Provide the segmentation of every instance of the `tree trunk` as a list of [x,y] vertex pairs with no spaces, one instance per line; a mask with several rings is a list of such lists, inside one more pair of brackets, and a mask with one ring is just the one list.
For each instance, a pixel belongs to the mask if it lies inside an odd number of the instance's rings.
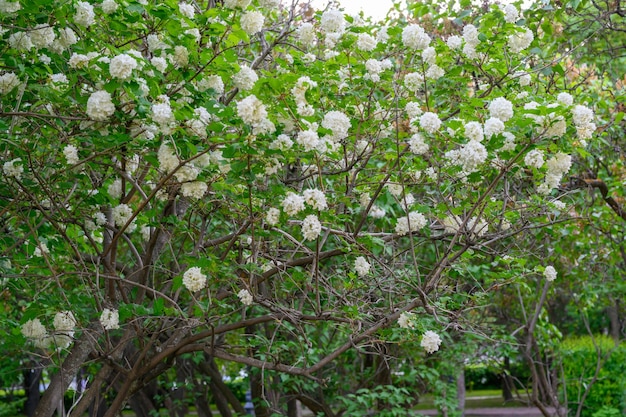
[[611,299],[612,305],[607,308],[607,311],[610,322],[610,334],[615,344],[619,344],[620,338],[620,334],[621,326],[619,318],[619,308],[618,301]]
[[464,417],[465,413],[466,388],[465,381],[465,375],[463,366],[461,364],[461,369],[456,379],[457,393],[458,407],[461,412],[461,417]]
[[103,331],[103,327],[97,322],[89,327],[75,344],[67,358],[64,360],[60,370],[53,376],[50,384],[40,401],[33,415],[35,417],[52,417],[60,401],[63,400],[64,394],[80,368],[85,362],[93,350],[94,343],[96,342]]
[[510,375],[510,357],[505,357],[504,366],[504,370],[501,374],[502,394],[505,402],[513,400],[513,388],[514,388],[512,379]]
[[[34,414],[40,399],[40,394],[39,387],[41,380],[42,372],[42,368],[30,368],[23,371],[24,384],[23,384],[25,392],[26,400],[24,404],[24,414],[29,417],[33,416]],[[31,362],[30,366],[35,366],[35,364]]]

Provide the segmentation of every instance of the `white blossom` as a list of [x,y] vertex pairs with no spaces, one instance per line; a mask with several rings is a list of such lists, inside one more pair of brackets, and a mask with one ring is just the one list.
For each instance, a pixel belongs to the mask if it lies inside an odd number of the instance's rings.
[[129,79],[131,77],[133,69],[137,68],[137,63],[136,59],[127,54],[120,54],[111,59],[109,66],[109,71],[112,77],[123,80]]
[[425,332],[423,336],[420,344],[424,349],[427,353],[431,354],[439,350],[442,341],[439,335],[431,330]]
[[[129,221],[133,214],[132,208],[126,204],[120,204],[112,209],[112,213],[114,222],[117,227],[122,227]],[[135,230],[136,226],[134,219],[130,224],[126,230],[126,232],[131,233]]]
[[94,10],[92,5],[87,2],[79,1],[76,5],[76,11],[74,17],[74,23],[83,26],[87,27],[95,23],[95,15]]
[[316,215],[309,215],[305,217],[305,218],[302,224],[302,232],[303,236],[306,240],[311,241],[317,239],[321,233],[322,227]]
[[414,328],[413,317],[414,317],[413,313],[404,312],[402,313],[401,313],[398,319],[398,323],[399,327],[407,329],[411,329]]
[[491,117],[497,118],[504,122],[508,121],[513,115],[512,103],[503,97],[499,97],[493,100],[492,100],[489,106],[489,109]]
[[290,216],[296,215],[299,212],[305,209],[305,199],[302,197],[292,192],[288,192],[286,197],[283,200],[281,204],[284,212]]
[[427,221],[425,217],[419,212],[414,211],[409,213],[407,217],[402,217],[397,219],[395,230],[396,233],[401,236],[413,232],[417,231],[421,229],[427,225]]
[[361,33],[360,35],[359,33],[357,40],[356,45],[359,50],[366,51],[371,51],[375,49],[377,45],[377,40],[372,36],[366,33]]
[[313,209],[320,210],[326,210],[328,207],[327,203],[326,198],[323,192],[317,189],[308,189],[303,192],[303,197],[306,203],[306,204],[310,205]]
[[452,35],[451,37],[450,35],[446,41],[447,46],[451,49],[456,50],[462,47],[462,38],[456,35]]
[[328,10],[323,13],[320,21],[322,30],[326,33],[336,34],[340,34],[344,32],[345,28],[345,21],[344,16],[342,12],[338,10]]
[[265,219],[266,223],[271,226],[275,226],[279,222],[280,218],[280,211],[276,208],[272,207],[267,211]]
[[92,93],[87,102],[87,107],[86,114],[93,120],[100,121],[104,121],[110,118],[115,113],[115,107],[112,101],[111,95],[106,91],[101,90]]
[[419,133],[414,133],[408,142],[411,152],[417,155],[422,155],[429,151],[429,145],[425,141],[423,136]]
[[193,181],[191,182],[187,182],[181,185],[181,194],[185,197],[191,198],[197,200],[203,197],[208,189],[207,183],[200,181]]
[[106,14],[112,14],[117,10],[118,6],[118,5],[115,0],[104,0],[101,4],[102,11]]
[[526,155],[524,159],[525,164],[530,167],[534,167],[534,168],[538,169],[542,167],[544,163],[544,156],[543,151],[538,149],[530,150]]
[[491,117],[485,122],[484,127],[484,133],[489,140],[493,135],[497,135],[503,132],[505,128],[504,124],[500,118]]
[[195,14],[194,5],[183,2],[180,2],[178,6],[179,10],[180,13],[184,16],[192,20],[195,16]]
[[240,19],[240,24],[243,31],[249,35],[253,35],[261,31],[264,25],[265,17],[260,12],[254,11],[250,11],[243,14]]
[[553,266],[549,265],[545,267],[544,274],[545,279],[550,282],[555,280],[557,277],[557,272]]
[[324,117],[321,126],[332,131],[332,140],[340,140],[346,138],[348,135],[348,131],[351,125],[350,120],[345,114],[339,111],[329,111]]
[[119,314],[118,310],[114,309],[105,308],[102,312],[99,320],[101,324],[105,330],[112,330],[120,328],[119,323]]
[[56,37],[53,28],[48,24],[37,24],[34,29],[29,32],[30,38],[33,44],[37,48],[42,48],[47,47],[52,44]]
[[354,268],[360,278],[368,274],[370,270],[371,266],[371,264],[367,261],[365,257],[361,256],[360,256],[355,259],[354,266]]
[[12,91],[16,87],[20,84],[20,81],[16,74],[12,72],[7,72],[7,73],[0,75],[0,94],[6,94]]
[[522,51],[527,48],[531,44],[534,39],[534,34],[530,29],[526,28],[523,31],[517,32],[509,36],[508,41],[508,45],[510,50],[514,53],[518,53]]
[[441,125],[441,121],[437,114],[430,112],[426,112],[421,115],[419,120],[420,126],[423,129],[427,132],[432,134],[436,132],[440,129]]
[[237,295],[240,300],[244,305],[249,306],[253,304],[254,300],[252,295],[247,289],[243,289],[239,291]]
[[24,169],[21,163],[21,158],[17,158],[12,160],[8,161],[3,164],[3,173],[8,177],[12,177],[20,181]]
[[516,6],[512,4],[508,4],[501,8],[505,15],[505,21],[509,23],[514,23],[518,21],[519,19],[519,12]]
[[183,275],[183,285],[191,292],[195,292],[200,290],[206,287],[207,281],[206,275],[202,273],[200,267],[190,267]]
[[245,65],[242,65],[239,72],[233,77],[233,82],[238,89],[243,90],[251,90],[258,79],[258,76],[254,70]]
[[572,95],[566,92],[562,92],[557,95],[557,102],[558,102],[565,106],[571,106],[573,103],[573,99]]
[[404,45],[408,47],[413,49],[420,50],[427,48],[429,46],[431,39],[429,35],[425,33],[424,29],[420,26],[416,24],[410,24],[403,29],[402,36],[402,40]]

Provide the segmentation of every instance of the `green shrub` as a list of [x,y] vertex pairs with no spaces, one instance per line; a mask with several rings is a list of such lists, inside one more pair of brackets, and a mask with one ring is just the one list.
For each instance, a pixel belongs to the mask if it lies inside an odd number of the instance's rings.
[[616,415],[625,415],[626,407],[626,346],[622,344],[616,347],[612,339],[605,336],[598,336],[593,339],[589,337],[572,338],[564,340],[561,346],[562,361],[566,382],[566,390],[569,409],[576,410],[582,398],[583,392],[592,382],[596,368],[599,354],[603,363],[597,378],[584,402],[582,417],[606,417]]

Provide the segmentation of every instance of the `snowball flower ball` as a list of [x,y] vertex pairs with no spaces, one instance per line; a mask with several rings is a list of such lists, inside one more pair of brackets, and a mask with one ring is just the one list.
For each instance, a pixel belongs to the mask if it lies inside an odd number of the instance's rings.
[[112,101],[111,95],[107,92],[102,90],[92,93],[87,102],[87,115],[92,119],[98,121],[104,121],[110,118],[115,113],[115,107]]
[[434,332],[429,330],[424,333],[420,346],[424,348],[427,353],[431,354],[439,350],[440,345],[442,340],[438,334]]
[[207,277],[201,271],[201,267],[191,267],[184,273],[183,278],[183,284],[189,291],[194,292],[198,291],[202,289],[206,286],[207,281]]
[[557,272],[553,266],[549,265],[550,266],[546,266],[544,272],[544,276],[548,282],[549,280],[550,282],[555,280],[557,276]]

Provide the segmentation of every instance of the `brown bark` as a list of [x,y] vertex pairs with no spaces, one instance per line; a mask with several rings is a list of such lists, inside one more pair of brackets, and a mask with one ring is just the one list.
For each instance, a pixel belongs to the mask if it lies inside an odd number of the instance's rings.
[[98,321],[84,332],[75,344],[70,353],[61,366],[61,369],[54,375],[48,388],[41,399],[33,416],[36,417],[52,417],[60,401],[62,400],[67,389],[80,368],[85,362],[93,350],[95,342],[104,330]]

